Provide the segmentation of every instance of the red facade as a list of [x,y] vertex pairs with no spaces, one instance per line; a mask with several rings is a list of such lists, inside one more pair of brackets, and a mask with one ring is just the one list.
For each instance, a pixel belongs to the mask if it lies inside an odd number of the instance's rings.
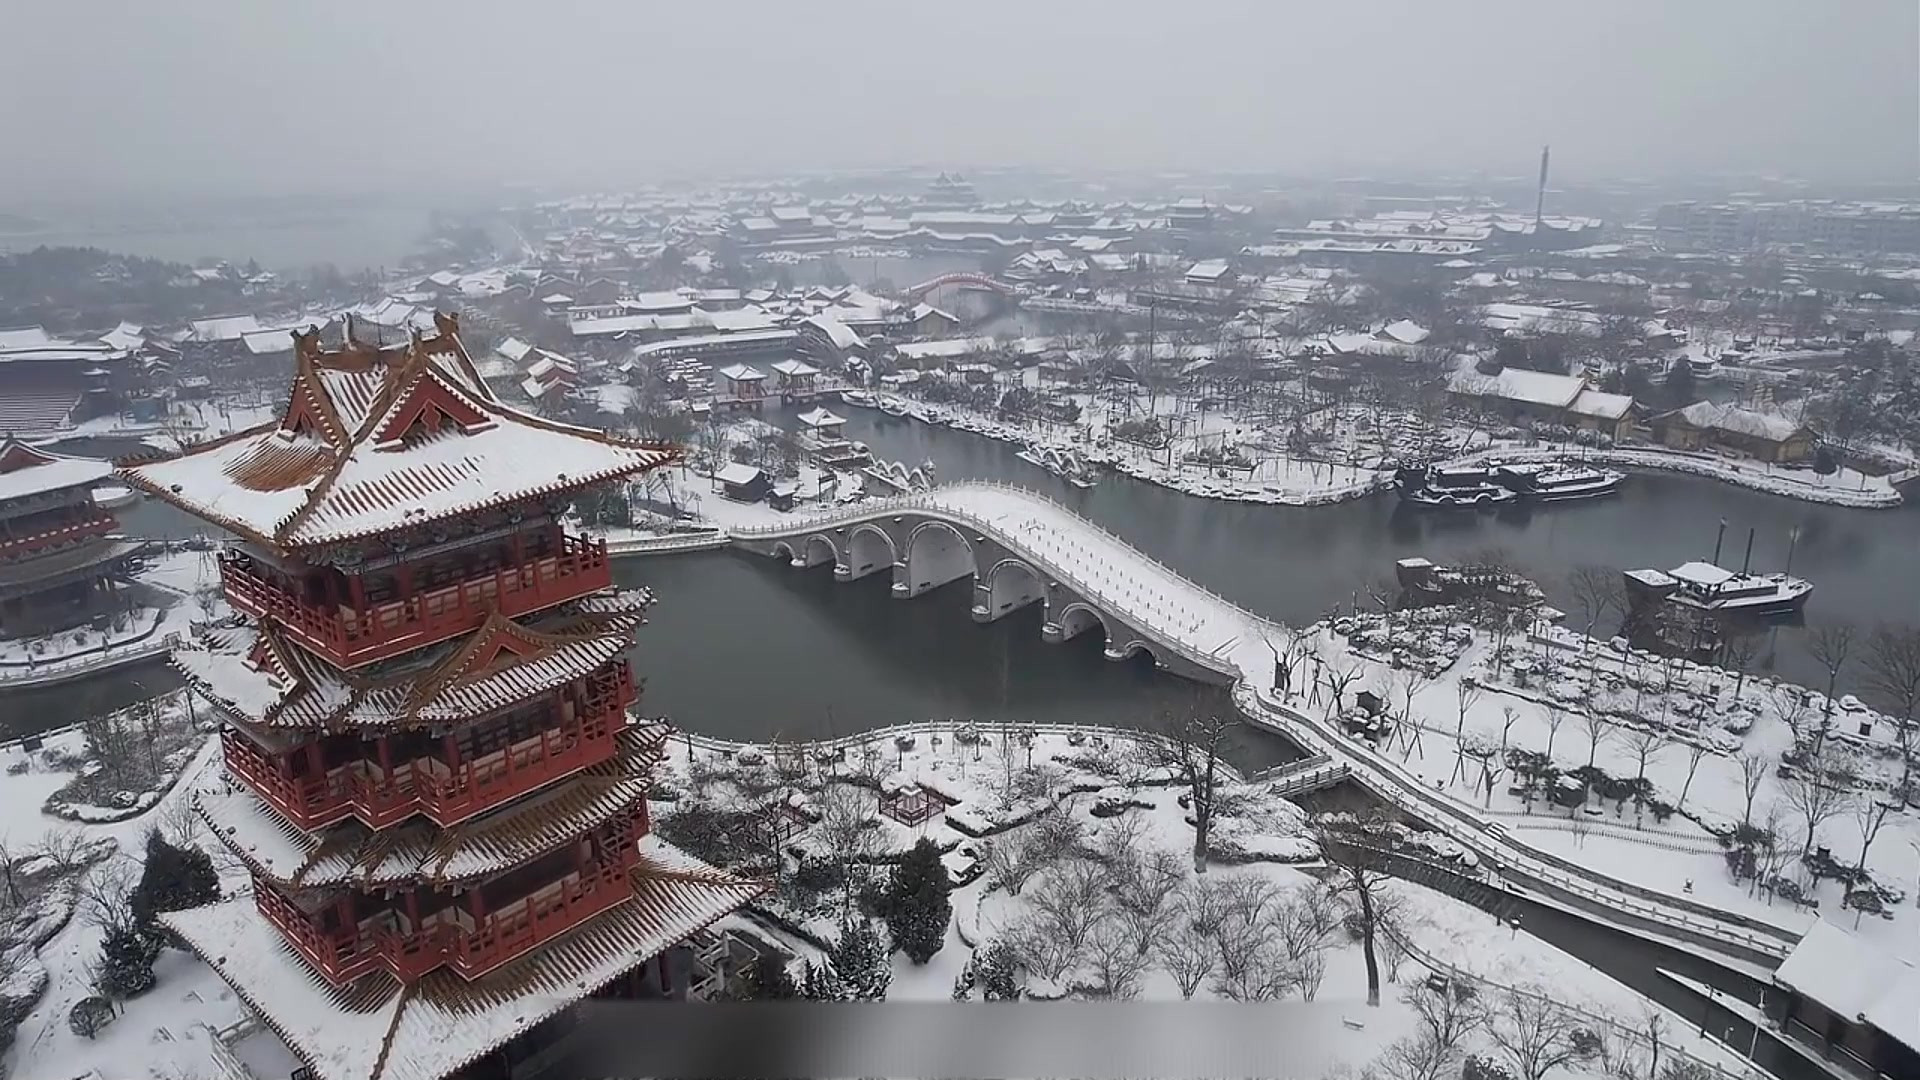
[[[471,980],[633,898],[639,842],[649,829],[643,777],[656,751],[627,720],[637,686],[623,655],[640,604],[615,595],[605,541],[565,533],[559,514],[581,490],[670,461],[672,453],[565,428],[501,407],[459,349],[447,319],[441,337],[388,348],[352,343],[328,353],[313,334],[297,339],[298,375],[278,425],[124,472],[134,484],[241,534],[220,560],[225,599],[253,621],[231,653],[176,661],[233,720],[221,737],[228,771],[251,794],[201,805],[216,833],[254,867],[256,907],[316,972],[337,985],[380,970],[408,983],[443,967]],[[498,498],[477,507],[463,494],[478,476]],[[231,492],[260,492],[258,508]]]

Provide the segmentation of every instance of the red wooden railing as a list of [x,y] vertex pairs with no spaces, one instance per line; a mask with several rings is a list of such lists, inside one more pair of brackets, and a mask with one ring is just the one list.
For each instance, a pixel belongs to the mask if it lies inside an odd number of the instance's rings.
[[632,897],[630,874],[638,850],[628,842],[618,860],[589,867],[486,916],[473,931],[453,922],[441,922],[417,931],[403,932],[395,921],[370,920],[358,926],[329,933],[272,886],[256,880],[254,890],[257,910],[327,979],[339,986],[381,967],[403,981],[411,981],[446,963],[469,980],[487,972]]
[[236,608],[260,618],[276,620],[297,640],[343,667],[356,667],[441,641],[479,627],[495,608],[510,618],[544,609],[611,586],[613,580],[604,540],[565,535],[559,553],[377,605],[361,613],[341,605],[330,609],[304,601],[269,577],[255,571],[246,556],[230,553],[221,557],[222,579],[228,601]]
[[322,775],[299,778],[239,732],[229,729],[221,734],[228,769],[297,826],[311,830],[353,816],[378,830],[420,812],[444,827],[612,757],[626,708],[633,700],[630,675],[615,681],[616,693],[594,699],[590,712],[442,772],[447,766],[434,758],[414,758],[383,773],[372,758],[339,766]]
[[[113,533],[118,527],[117,519],[109,513],[96,511],[83,518],[67,521],[57,525],[21,535],[0,536],[0,560],[21,558],[43,549]],[[33,527],[16,524],[16,528]]]

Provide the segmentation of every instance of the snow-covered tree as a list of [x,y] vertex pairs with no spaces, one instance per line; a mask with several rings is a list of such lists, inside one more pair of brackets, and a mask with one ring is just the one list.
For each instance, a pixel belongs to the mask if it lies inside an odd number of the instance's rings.
[[146,855],[141,878],[132,895],[132,912],[137,923],[148,933],[161,934],[154,917],[159,913],[196,907],[219,898],[218,876],[207,853],[196,847],[179,847],[169,842],[157,828],[146,833]]
[[892,971],[888,953],[868,920],[856,918],[845,925],[831,953],[830,960],[831,969],[845,989],[846,1000],[878,1001],[884,999],[890,984]]
[[112,1000],[96,995],[82,998],[69,1011],[68,1026],[74,1033],[90,1040],[117,1016]]
[[1509,989],[1494,1008],[1487,1031],[1489,1039],[1498,1047],[1520,1080],[1542,1080],[1550,1073],[1580,1059],[1581,1053],[1576,1037],[1580,1029],[1572,1014],[1543,996]]
[[825,1001],[849,1001],[849,994],[845,983],[834,969],[831,963],[816,964],[809,960],[805,967],[800,996],[808,1000]]
[[885,917],[894,942],[915,964],[924,964],[943,947],[952,914],[950,901],[951,880],[941,858],[941,853],[931,840],[923,837],[893,869]]
[[97,989],[104,994],[117,998],[130,998],[150,990],[157,982],[153,968],[159,947],[154,939],[136,929],[122,928],[109,933],[102,944],[97,974]]
[[1019,962],[1016,950],[1006,942],[997,939],[989,942],[976,953],[972,963],[975,982],[984,1001],[1016,1001],[1021,994],[1018,972]]

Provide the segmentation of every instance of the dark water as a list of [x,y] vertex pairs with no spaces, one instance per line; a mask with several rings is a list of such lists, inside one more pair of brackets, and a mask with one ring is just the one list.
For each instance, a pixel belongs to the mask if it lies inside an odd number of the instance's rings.
[[[886,417],[873,410],[848,409],[848,437],[866,442],[884,459],[937,463],[940,479],[981,478],[1009,481],[1049,495],[1200,583],[1254,611],[1298,626],[1351,602],[1367,583],[1390,577],[1394,561],[1415,554],[1448,564],[1494,548],[1567,607],[1563,581],[1571,568],[1590,563],[1615,569],[1662,568],[1712,556],[1721,519],[1728,525],[1720,557],[1723,565],[1741,566],[1750,529],[1754,530],[1753,569],[1771,571],[1785,568],[1791,530],[1800,529],[1790,569],[1815,583],[1801,626],[1783,625],[1769,631],[1759,666],[1796,682],[1824,685],[1825,677],[1804,653],[1805,627],[1834,622],[1920,621],[1920,508],[1861,510],[1812,504],[1673,474],[1633,474],[1615,498],[1538,508],[1518,507],[1490,513],[1419,512],[1386,495],[1326,507],[1277,507],[1199,499],[1118,475],[1085,492],[1014,456],[1017,447],[957,431]],[[1843,672],[1842,685],[1858,682],[1856,668]]]

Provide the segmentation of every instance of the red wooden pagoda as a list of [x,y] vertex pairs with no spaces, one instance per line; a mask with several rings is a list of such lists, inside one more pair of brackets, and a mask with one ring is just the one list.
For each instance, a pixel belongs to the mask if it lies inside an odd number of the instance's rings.
[[461,1070],[484,1076],[539,1025],[593,992],[627,995],[666,989],[663,951],[751,899],[760,886],[714,871],[649,835],[646,793],[668,729],[627,720],[637,692],[624,655],[649,597],[615,590],[604,542],[567,534],[559,521],[573,496],[669,462],[674,452],[535,417],[501,404],[464,352],[454,316],[439,316],[436,333],[392,346],[357,341],[350,321],[330,348],[317,330],[296,334],[296,372],[284,416],[257,429],[121,470],[132,484],[238,535],[221,562],[226,599],[252,619],[174,657],[176,664],[223,712],[228,791],[203,793],[197,806],[215,834],[252,869],[252,895],[168,916],[169,925],[224,976],[322,1080],[435,1080]]

